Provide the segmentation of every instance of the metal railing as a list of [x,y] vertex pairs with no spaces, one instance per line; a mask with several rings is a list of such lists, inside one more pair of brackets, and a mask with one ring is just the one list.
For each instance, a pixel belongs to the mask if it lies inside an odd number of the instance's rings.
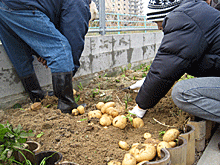
[[[107,12],[106,8],[106,4],[107,0],[96,0],[95,2],[98,7],[99,13],[99,19],[92,22],[90,22],[89,33],[98,33],[105,36],[106,32],[118,32],[118,34],[123,31],[142,31],[146,32],[150,30],[158,30],[158,28],[156,24],[146,19],[146,15],[140,14],[129,14],[133,12],[128,13],[130,9],[122,8],[127,11],[127,13],[114,12],[114,8],[110,9],[113,11],[109,12],[110,11],[109,7]],[[123,3],[121,2],[123,1],[118,1],[118,5],[123,6],[119,2]],[[124,0],[123,2],[127,1],[130,2],[131,0]],[[134,1],[140,1],[138,0],[132,0],[132,3]],[[110,0],[108,1],[112,1],[114,0]],[[141,11],[142,7],[140,7]]]

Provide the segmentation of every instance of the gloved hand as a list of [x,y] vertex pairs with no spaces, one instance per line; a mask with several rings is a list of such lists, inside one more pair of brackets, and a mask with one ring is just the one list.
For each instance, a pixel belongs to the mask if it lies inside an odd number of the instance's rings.
[[147,111],[147,110],[142,109],[137,105],[130,111],[128,112],[136,115],[136,117],[141,118],[143,118],[145,114]]

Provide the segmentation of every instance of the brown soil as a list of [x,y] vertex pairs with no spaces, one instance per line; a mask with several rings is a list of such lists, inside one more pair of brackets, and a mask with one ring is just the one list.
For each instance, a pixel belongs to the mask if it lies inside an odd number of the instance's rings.
[[[30,111],[30,103],[24,105],[19,109],[8,109],[0,119],[1,124],[7,121],[15,126],[21,124],[24,130],[33,130],[36,136],[29,139],[30,140],[35,140],[41,144],[41,151],[51,150],[61,152],[63,156],[62,161],[69,161],[77,163],[81,165],[104,165],[113,159],[122,162],[124,155],[129,151],[122,150],[118,145],[119,140],[125,141],[130,145],[138,142],[143,144],[144,140],[143,135],[147,132],[151,133],[153,138],[160,139],[159,134],[160,131],[165,131],[170,128],[166,125],[173,126],[181,130],[189,118],[190,115],[182,111],[174,105],[169,92],[154,108],[149,109],[143,120],[145,125],[141,128],[134,128],[129,122],[125,129],[120,129],[113,126],[104,127],[100,125],[98,119],[88,119],[88,112],[96,109],[95,106],[99,101],[112,101],[116,102],[117,109],[120,111],[120,114],[125,114],[135,106],[135,98],[137,94],[133,91],[125,90],[120,90],[123,88],[132,84],[142,77],[144,71],[140,69],[136,71],[130,70],[123,71],[120,75],[113,77],[98,76],[92,80],[87,87],[85,87],[81,90],[77,89],[77,94],[75,97],[80,97],[78,104],[84,103],[88,104],[83,115],[73,116],[69,114],[63,114],[56,108],[57,102],[57,98],[47,96],[42,102],[42,109],[35,111]],[[44,135],[39,138],[35,137],[42,132]],[[127,108],[125,110],[125,101],[128,101]]]

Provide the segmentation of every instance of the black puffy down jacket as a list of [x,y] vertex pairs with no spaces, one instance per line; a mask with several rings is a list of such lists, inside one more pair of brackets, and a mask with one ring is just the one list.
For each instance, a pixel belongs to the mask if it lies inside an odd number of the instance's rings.
[[220,12],[210,6],[205,2],[201,0],[184,0],[179,6],[167,15],[163,22],[164,37],[159,48],[155,58],[151,66],[149,73],[147,74],[146,79],[139,92],[136,98],[136,101],[139,106],[144,109],[152,108],[169,90],[173,85],[184,73],[188,73],[194,76],[200,77],[203,76],[216,76],[220,77]]

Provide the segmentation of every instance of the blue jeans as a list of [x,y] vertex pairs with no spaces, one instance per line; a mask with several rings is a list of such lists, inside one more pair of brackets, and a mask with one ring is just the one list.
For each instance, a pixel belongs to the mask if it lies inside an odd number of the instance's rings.
[[60,33],[60,31],[56,29],[54,25],[46,15],[40,11],[36,10],[12,10],[0,1],[0,39],[7,53],[19,76],[20,77],[24,77],[29,75],[34,72],[33,63],[33,50],[40,56],[46,60],[48,66],[51,70],[52,73],[59,72],[69,72],[74,71],[75,68],[72,54],[71,47],[66,37]]
[[172,92],[172,98],[175,104],[181,109],[195,116],[208,120],[214,121],[220,123],[220,77],[203,77],[201,78],[196,78],[185,80],[180,81],[175,85],[174,86]]

